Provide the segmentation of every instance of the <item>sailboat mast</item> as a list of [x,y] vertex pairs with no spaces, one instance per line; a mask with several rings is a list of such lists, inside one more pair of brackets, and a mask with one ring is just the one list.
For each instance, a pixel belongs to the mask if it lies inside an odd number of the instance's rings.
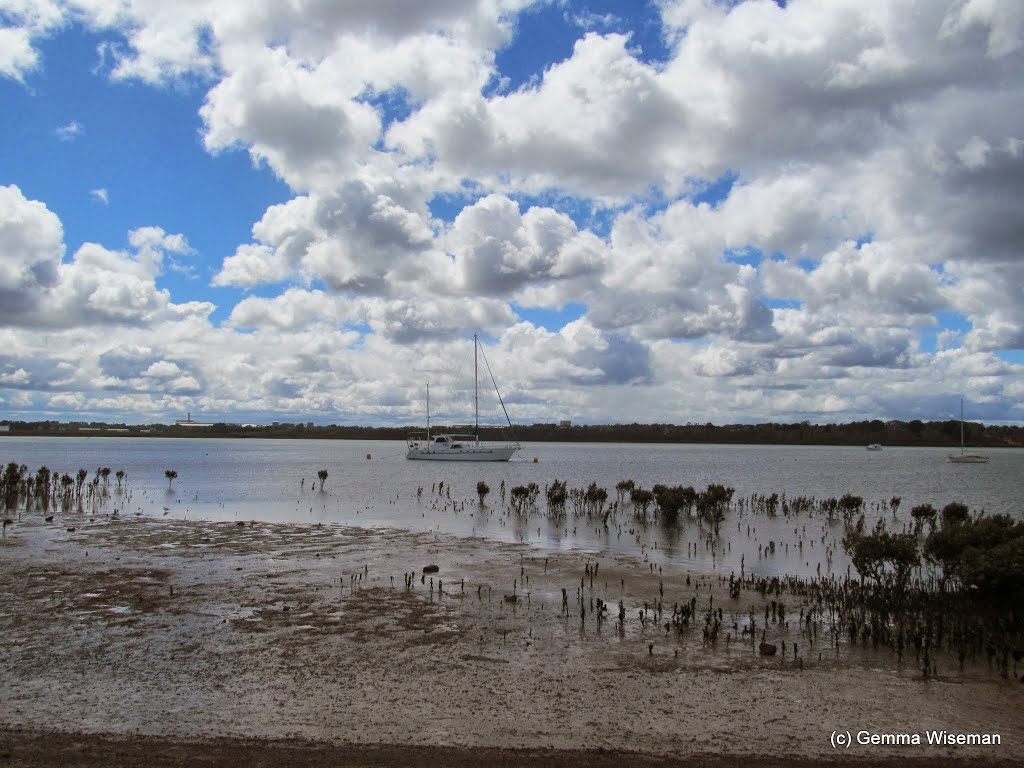
[[960,421],[961,443],[961,454],[965,453],[964,452],[964,405],[963,398],[961,398],[961,417]]
[[477,353],[478,343],[477,336],[475,333],[473,338],[474,344],[474,398],[475,420],[475,433],[476,441],[479,442],[479,409],[478,386],[478,364]]
[[426,385],[426,430],[427,440],[429,444],[430,438],[430,419],[429,386],[429,381]]

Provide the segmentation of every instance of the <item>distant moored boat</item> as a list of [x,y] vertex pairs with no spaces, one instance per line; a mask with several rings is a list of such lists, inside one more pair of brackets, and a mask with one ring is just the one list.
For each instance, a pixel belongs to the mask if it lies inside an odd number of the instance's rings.
[[964,407],[963,398],[961,398],[961,413],[960,426],[961,424],[960,437],[961,447],[960,454],[948,455],[947,460],[952,463],[975,464],[986,463],[990,460],[988,456],[978,453],[965,452],[964,441]]
[[[427,387],[427,433],[410,435],[407,439],[407,459],[441,461],[509,461],[520,448],[518,442],[492,445],[479,442],[479,409],[477,365],[478,340],[474,334],[474,399],[475,417],[474,434],[430,434],[429,385]],[[512,425],[495,382],[495,389],[509,425],[510,430]]]

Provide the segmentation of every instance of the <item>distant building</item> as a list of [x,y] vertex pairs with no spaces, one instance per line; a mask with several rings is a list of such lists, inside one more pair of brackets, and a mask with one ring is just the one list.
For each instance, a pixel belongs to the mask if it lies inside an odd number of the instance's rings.
[[559,421],[559,427],[566,428],[571,427],[572,423],[570,419],[564,419]]
[[10,430],[10,425],[8,424],[3,424],[1,425],[0,426],[0,432],[9,432]]
[[191,413],[189,412],[186,420],[175,420],[175,426],[188,427],[210,427],[214,425],[211,423],[196,422],[191,419]]

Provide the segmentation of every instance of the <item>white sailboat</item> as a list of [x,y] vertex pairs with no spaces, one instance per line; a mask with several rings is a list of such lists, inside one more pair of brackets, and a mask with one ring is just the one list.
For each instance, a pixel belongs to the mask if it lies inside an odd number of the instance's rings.
[[[448,461],[509,461],[520,448],[519,442],[503,444],[481,443],[479,437],[478,355],[479,343],[476,335],[474,335],[474,402],[475,418],[473,434],[463,434],[447,433],[430,435],[429,383],[427,387],[427,432],[408,435],[406,459],[419,460]],[[491,377],[510,428],[512,425],[492,375]]]
[[968,463],[972,464],[983,463],[990,461],[988,456],[978,453],[965,452],[964,441],[964,407],[963,398],[961,398],[960,438],[961,446],[960,454],[948,455],[947,460],[952,463]]

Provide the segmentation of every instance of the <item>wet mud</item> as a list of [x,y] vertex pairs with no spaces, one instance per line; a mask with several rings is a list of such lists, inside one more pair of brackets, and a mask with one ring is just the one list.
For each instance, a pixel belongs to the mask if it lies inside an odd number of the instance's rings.
[[[812,764],[824,760],[876,764],[946,759],[996,765],[1024,762],[1024,685],[1002,679],[981,665],[961,671],[953,658],[938,660],[938,678],[924,680],[915,665],[884,650],[831,644],[805,633],[796,618],[800,599],[787,596],[786,616],[745,634],[745,616],[764,616],[767,598],[746,588],[734,599],[719,576],[650,564],[639,558],[538,550],[437,534],[310,524],[214,523],[140,517],[128,519],[97,518],[70,526],[18,521],[0,541],[0,633],[5,651],[0,673],[0,764],[47,764],[45,757],[83,766],[97,754],[122,756],[105,764],[137,765],[148,743],[152,764],[185,764],[205,749],[236,765],[254,743],[300,764],[473,764],[472,756],[501,765],[502,754],[519,765],[547,754],[549,764],[605,765],[604,757],[627,755],[660,764]],[[956,734],[999,734],[999,746],[860,745],[834,749],[834,733],[919,734],[923,741],[930,729]],[[729,637],[707,642],[698,619],[680,629],[669,622],[671,607],[694,601],[699,615],[720,609]],[[764,657],[757,646],[762,631],[787,652]]]

